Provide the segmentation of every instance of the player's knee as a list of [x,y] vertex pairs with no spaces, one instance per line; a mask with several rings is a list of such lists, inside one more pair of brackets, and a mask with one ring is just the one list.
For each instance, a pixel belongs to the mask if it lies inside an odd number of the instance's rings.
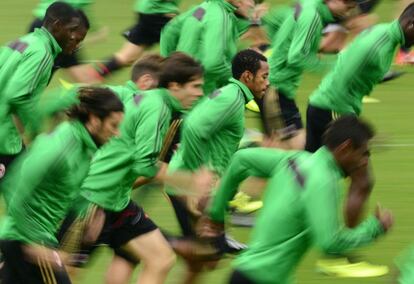
[[152,259],[145,264],[150,267],[151,267],[151,270],[155,270],[159,272],[160,273],[167,273],[174,265],[176,261],[176,256],[172,249],[168,248],[158,252],[156,257],[150,258]]

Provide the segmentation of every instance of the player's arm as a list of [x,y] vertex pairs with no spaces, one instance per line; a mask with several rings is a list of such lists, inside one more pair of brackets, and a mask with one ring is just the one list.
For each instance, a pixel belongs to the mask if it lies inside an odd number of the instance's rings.
[[322,21],[319,14],[313,9],[306,8],[304,7],[302,11],[297,20],[297,25],[288,54],[288,64],[293,67],[303,68],[316,65],[319,61],[315,50],[311,47],[315,46],[319,46],[319,41],[321,36],[322,26]]
[[44,77],[46,68],[50,68],[50,63],[53,59],[49,54],[40,52],[33,52],[25,54],[25,55],[8,83],[5,93],[10,99],[10,103],[13,114],[17,117],[15,120],[21,122],[21,130],[30,136],[38,130],[39,126],[39,110],[36,109],[37,98],[35,96],[39,94],[46,86],[47,82]]
[[339,202],[339,187],[336,178],[327,179],[326,177],[322,180],[318,176],[312,180],[305,181],[306,185],[304,189],[305,200],[306,218],[309,220],[311,233],[318,247],[329,253],[338,253],[364,245],[369,243],[384,233],[391,225],[383,223],[381,213],[376,216],[372,216],[368,218],[358,226],[352,229],[344,227],[338,218]]
[[197,57],[199,50],[199,41],[201,36],[204,31],[202,27],[202,20],[205,14],[204,8],[198,7],[200,8],[195,9],[191,17],[189,17],[183,21],[181,30],[179,36],[177,47],[177,51],[183,52],[193,57]]
[[246,179],[252,176],[254,177],[267,178],[271,177],[279,164],[290,153],[282,150],[263,148],[253,148],[241,150],[235,153],[227,170],[220,182],[220,184],[208,208],[208,215],[212,221],[219,223],[224,223],[228,203],[236,195],[239,185]]

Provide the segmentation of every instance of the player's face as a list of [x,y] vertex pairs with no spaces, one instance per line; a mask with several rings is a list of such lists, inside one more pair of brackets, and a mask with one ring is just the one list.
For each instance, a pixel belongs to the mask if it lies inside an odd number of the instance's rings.
[[123,112],[112,112],[109,116],[102,120],[96,117],[92,118],[93,119],[98,119],[92,124],[94,125],[93,130],[94,133],[90,132],[101,145],[109,141],[110,138],[114,136],[118,136],[119,134],[119,126],[122,121],[124,114]]
[[204,82],[203,78],[197,78],[183,85],[179,85],[177,89],[177,98],[181,103],[184,109],[189,109],[193,106],[196,101],[200,99],[203,95],[203,92],[202,87],[204,83]]
[[254,0],[231,0],[230,2],[236,7],[237,7],[236,13],[241,16],[247,18],[249,18],[251,14],[252,15],[254,8],[255,5]]
[[268,78],[269,74],[269,67],[268,63],[264,61],[260,61],[260,68],[257,72],[253,79],[253,83],[250,89],[255,97],[260,98],[262,98],[265,94],[269,86],[269,82]]
[[327,2],[327,4],[332,14],[337,18],[343,19],[344,18],[348,17],[351,10],[356,7],[356,3],[355,1],[347,0],[331,0]]
[[370,156],[370,153],[367,141],[366,143],[361,144],[361,147],[355,148],[350,144],[345,148],[343,152],[342,167],[347,175],[349,175],[354,171],[362,167],[366,167],[368,165]]
[[87,29],[82,25],[79,18],[73,18],[72,21],[66,24],[62,24],[58,22],[56,29],[59,30],[53,34],[62,49],[62,53],[67,54],[71,54],[75,52],[80,46],[80,44],[84,39],[87,33]]

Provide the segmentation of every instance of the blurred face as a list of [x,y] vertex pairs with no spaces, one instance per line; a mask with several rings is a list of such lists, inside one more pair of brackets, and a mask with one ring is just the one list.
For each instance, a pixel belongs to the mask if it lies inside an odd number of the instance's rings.
[[102,145],[109,141],[111,137],[119,135],[119,127],[122,120],[124,116],[124,112],[113,112],[108,116],[102,120],[95,116],[91,114],[90,121],[90,127],[88,128],[91,134],[100,145]]
[[76,51],[80,46],[80,44],[84,39],[87,33],[87,29],[83,26],[79,18],[73,18],[69,23],[63,24],[58,20],[54,23],[53,27],[52,34],[62,49],[62,53],[70,55]]
[[264,61],[260,61],[260,68],[256,73],[255,75],[253,74],[249,71],[245,71],[242,75],[240,79],[240,81],[246,85],[250,90],[256,98],[262,98],[265,94],[269,86],[268,75],[269,77],[269,67],[268,63]]
[[343,19],[347,17],[352,9],[356,7],[356,2],[351,0],[327,0],[326,4],[333,15],[335,17],[341,19]]
[[203,92],[202,87],[204,83],[203,78],[199,77],[185,84],[171,83],[168,89],[170,90],[172,95],[178,99],[182,105],[184,109],[190,109],[199,98],[203,96]]
[[234,6],[237,8],[236,13],[237,14],[245,18],[249,18],[251,14],[252,15],[254,8],[255,5],[254,0],[230,0],[229,2]]
[[345,173],[349,175],[354,171],[362,167],[367,166],[369,162],[370,154],[369,148],[367,142],[363,143],[360,148],[354,148],[350,140],[347,140],[335,149],[335,155],[338,162]]

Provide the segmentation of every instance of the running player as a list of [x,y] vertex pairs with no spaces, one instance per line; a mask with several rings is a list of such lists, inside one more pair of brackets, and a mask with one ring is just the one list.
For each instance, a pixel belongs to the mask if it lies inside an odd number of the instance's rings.
[[386,232],[392,225],[391,213],[378,211],[354,229],[343,228],[337,217],[341,206],[340,197],[340,181],[358,168],[368,163],[369,157],[368,141],[373,137],[373,131],[369,125],[355,117],[349,116],[337,120],[329,127],[324,137],[324,146],[312,155],[303,151],[285,151],[273,149],[256,148],[243,150],[236,153],[208,209],[209,220],[205,218],[199,225],[199,231],[202,237],[213,237],[223,233],[225,216],[228,201],[234,196],[240,183],[250,175],[270,179],[266,188],[263,207],[256,221],[249,247],[235,261],[235,269],[229,282],[235,284],[254,283],[290,283],[293,273],[303,255],[313,245],[326,252],[340,253],[369,243]]
[[118,134],[118,127],[123,117],[123,104],[110,90],[101,88],[80,88],[78,92],[79,103],[68,112],[71,121],[62,123],[53,133],[40,135],[22,158],[15,163],[15,167],[2,184],[2,191],[10,191],[7,214],[0,232],[0,246],[4,261],[3,275],[2,283],[8,284],[17,283],[70,283],[61,259],[56,250],[57,242],[55,235],[59,225],[63,220],[74,199],[79,195],[80,186],[88,171],[91,159],[98,147],[104,144],[112,136]]
[[205,85],[203,88],[206,95],[208,95],[218,88],[224,86],[231,77],[231,61],[237,51],[236,45],[240,34],[247,30],[248,25],[244,25],[244,29],[238,24],[243,23],[235,16],[238,14],[246,18],[254,6],[253,0],[208,0],[182,14],[166,25],[162,32],[160,46],[162,56],[168,56],[171,52],[180,51],[187,53],[200,61],[205,69]]
[[[233,77],[226,86],[217,90],[194,108],[185,119],[178,151],[174,154],[170,162],[168,171],[172,174],[178,170],[183,170],[193,172],[205,167],[219,176],[224,172],[231,157],[237,150],[244,131],[244,105],[255,97],[262,97],[268,86],[268,66],[266,58],[262,54],[250,49],[239,52],[234,58],[232,64]],[[186,196],[176,194],[172,191],[167,190],[181,228],[184,237],[195,238],[194,222],[199,216],[199,212],[191,204]],[[185,283],[194,283],[199,275],[203,265],[197,262],[187,261],[188,268]]]
[[36,131],[38,119],[35,107],[39,95],[46,87],[50,79],[54,58],[61,52],[68,54],[73,53],[85,36],[89,26],[88,22],[84,14],[76,10],[67,4],[59,2],[51,5],[46,12],[44,23],[42,27],[34,32],[24,36],[0,49],[0,165],[3,176],[12,160],[23,150],[23,133],[30,134]]

